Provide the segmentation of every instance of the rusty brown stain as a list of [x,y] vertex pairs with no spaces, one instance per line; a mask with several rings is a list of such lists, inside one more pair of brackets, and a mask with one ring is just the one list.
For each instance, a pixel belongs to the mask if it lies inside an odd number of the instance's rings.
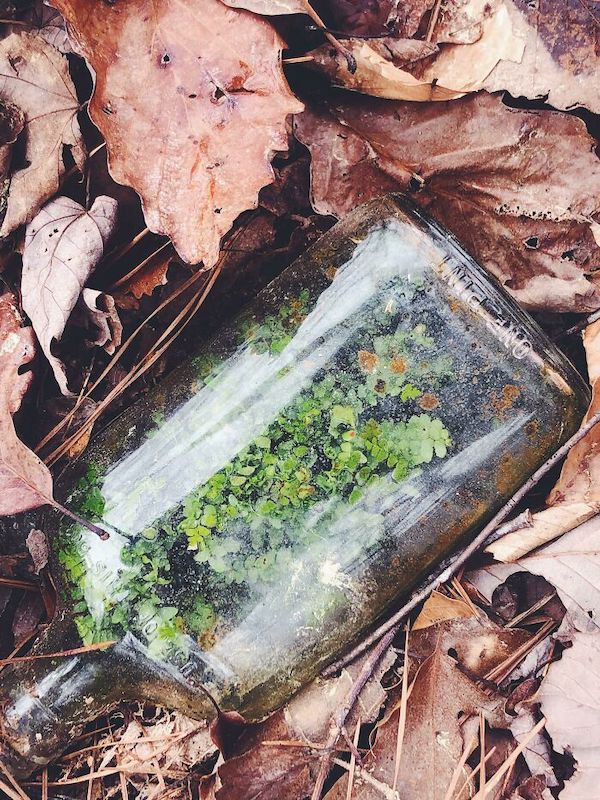
[[400,357],[396,357],[391,360],[390,364],[390,368],[393,373],[397,374],[401,374],[405,372],[406,368],[406,363],[404,359]]
[[358,353],[358,359],[359,365],[362,370],[366,372],[371,372],[375,369],[379,362],[379,357],[375,353],[368,351],[364,350],[360,350]]
[[497,417],[503,418],[506,412],[510,409],[521,394],[521,389],[517,386],[513,384],[506,384],[502,389],[501,394],[494,392],[489,403]]
[[440,404],[439,400],[435,394],[431,393],[426,393],[421,396],[418,402],[420,407],[425,410],[431,410],[437,408]]

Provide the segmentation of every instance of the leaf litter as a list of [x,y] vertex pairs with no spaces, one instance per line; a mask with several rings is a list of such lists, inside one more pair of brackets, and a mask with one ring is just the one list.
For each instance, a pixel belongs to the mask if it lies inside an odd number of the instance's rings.
[[[0,146],[3,292],[0,296],[0,513],[9,514],[52,501],[51,472],[16,435],[14,417],[29,445],[43,439],[42,453],[76,455],[86,447],[94,420],[109,406],[109,416],[168,368],[190,347],[179,332],[189,325],[189,342],[237,296],[248,296],[338,217],[360,202],[389,191],[402,191],[449,228],[525,307],[544,313],[588,313],[599,308],[599,174],[596,143],[598,99],[596,38],[600,4],[591,1],[445,0],[321,2],[317,10],[304,0],[211,0],[201,17],[190,0],[151,3],[56,0],[67,21],[70,39],[59,13],[38,2],[5,30],[0,46]],[[333,678],[316,681],[265,722],[251,726],[224,720],[217,746],[207,726],[170,712],[125,708],[104,733],[91,732],[50,770],[54,783],[108,796],[253,798],[309,798],[324,764],[332,763],[327,798],[583,798],[595,798],[599,597],[597,427],[571,451],[544,509],[534,497],[530,523],[512,526],[467,573],[433,592],[407,634],[398,634],[362,690],[330,754],[323,752],[337,714],[356,684],[368,654]],[[1,614],[18,639],[31,638],[50,613],[44,533],[30,532],[30,574],[41,572],[42,595],[12,571],[24,562],[11,553],[2,559]],[[591,324],[583,336],[593,397],[588,419],[597,411],[598,324]],[[195,281],[218,260],[223,289],[213,289],[198,320],[191,320],[215,280]],[[44,377],[34,357],[36,339],[54,377]],[[561,109],[586,108],[576,116],[518,100],[519,95]],[[37,421],[30,388],[35,376],[39,408],[53,415]],[[48,772],[26,789],[48,793]],[[112,181],[101,171],[105,140]],[[20,798],[23,790],[9,781],[2,788]]]

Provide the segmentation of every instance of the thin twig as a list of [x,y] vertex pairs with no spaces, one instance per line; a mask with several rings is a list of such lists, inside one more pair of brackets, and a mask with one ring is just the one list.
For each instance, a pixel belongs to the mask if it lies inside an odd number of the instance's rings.
[[282,59],[282,63],[285,65],[302,63],[313,62],[314,60],[314,56],[305,55],[307,56],[294,57],[286,58]]
[[[375,789],[387,800],[401,800],[399,793],[393,790],[386,784],[376,779],[371,773],[364,769],[362,769],[357,765],[355,769],[357,775],[363,782],[368,784]],[[349,764],[341,759],[337,758],[333,759],[333,763],[349,771]]]
[[525,528],[530,528],[534,526],[533,517],[530,510],[527,509],[503,525],[499,526],[490,536],[486,543],[488,545],[518,530]]
[[354,660],[383,636],[392,632],[391,641],[405,617],[427,599],[431,592],[449,580],[468,560],[474,553],[487,544],[489,537],[510,514],[521,501],[560,460],[600,422],[600,411],[595,414],[572,436],[537,470],[494,516],[469,545],[449,559],[442,568],[424,586],[414,593],[408,602],[344,657],[323,671],[322,676],[327,677],[334,675],[343,667]]
[[101,649],[105,649],[114,644],[116,640],[105,641],[59,652],[18,657],[9,657],[4,659],[0,659],[0,665],[6,665],[16,663],[29,662],[44,659],[52,659],[60,657],[67,657]]
[[433,34],[439,15],[442,3],[442,0],[437,0],[435,7],[432,11],[429,23],[425,41],[429,42],[433,39]]
[[352,74],[356,73],[357,66],[356,59],[349,49],[342,45],[335,36],[328,31],[324,22],[307,0],[304,4],[305,6],[306,14],[311,17],[326,38],[341,55],[343,55],[347,63],[348,71]]
[[600,319],[600,309],[585,317],[585,318],[569,328],[560,332],[552,337],[552,341],[557,341],[567,337],[568,336],[578,333],[585,329],[587,326]]
[[408,688],[409,666],[408,658],[409,646],[409,637],[410,625],[408,622],[406,626],[406,631],[404,655],[404,663],[402,680],[401,699],[398,720],[397,737],[395,759],[394,774],[392,786],[393,790],[397,791],[399,776],[406,724],[408,697]]
[[352,685],[344,702],[332,719],[330,729],[330,734],[326,743],[319,770],[311,798],[315,800],[319,800],[328,774],[332,755],[341,731],[364,686],[367,682],[395,637],[396,629],[394,628],[381,638],[365,661],[360,673]]
[[357,720],[353,741],[352,743],[354,746],[351,752],[350,764],[346,796],[346,800],[351,800],[354,786],[354,780],[357,764],[356,752],[358,751],[358,746],[360,734],[361,721],[359,716]]

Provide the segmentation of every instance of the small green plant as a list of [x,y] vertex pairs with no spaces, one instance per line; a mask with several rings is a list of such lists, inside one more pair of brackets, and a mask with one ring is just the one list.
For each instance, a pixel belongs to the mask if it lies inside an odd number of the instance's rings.
[[[441,419],[421,411],[416,403],[446,378],[452,365],[449,358],[435,354],[434,342],[423,324],[390,332],[390,316],[375,308],[370,325],[276,416],[269,426],[229,462],[187,496],[181,505],[127,544],[121,550],[122,569],[115,590],[104,594],[102,614],[91,614],[85,596],[90,591],[78,533],[72,531],[62,541],[59,556],[70,579],[80,633],[85,643],[115,637],[130,629],[142,634],[157,657],[172,649],[185,651],[185,632],[202,638],[219,619],[214,598],[239,592],[241,597],[283,573],[296,552],[325,537],[334,517],[367,496],[368,488],[388,475],[398,483],[435,458],[445,458],[452,441]],[[259,322],[247,317],[240,326],[250,351],[278,357],[310,310],[310,294],[305,291]],[[104,510],[99,471],[92,465],[72,496],[78,511],[97,520]],[[177,576],[171,568],[171,552],[186,555],[197,593],[176,592]],[[218,369],[215,359],[204,355],[201,365],[206,379]],[[317,525],[304,524],[310,510],[327,506],[331,510],[321,513]]]

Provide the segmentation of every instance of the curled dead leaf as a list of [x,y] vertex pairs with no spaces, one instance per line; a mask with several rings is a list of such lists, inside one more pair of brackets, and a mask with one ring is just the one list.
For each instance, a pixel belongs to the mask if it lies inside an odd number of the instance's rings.
[[342,53],[326,46],[310,53],[314,58],[314,64],[330,77],[334,85],[373,96],[390,99],[425,102],[446,100],[461,96],[462,92],[446,88],[443,80],[417,79],[409,72],[398,67],[380,54],[380,50],[362,41],[350,39],[345,45],[356,61],[356,70],[350,73],[347,62]]
[[64,172],[63,147],[69,147],[76,165],[82,170],[85,162],[85,150],[76,116],[80,108],[66,59],[39,34],[27,32],[11,34],[0,42],[0,100],[16,105],[24,115],[24,166],[14,169],[10,182],[6,212],[0,230],[0,236],[6,236],[18,226],[31,220],[43,202],[57,191]]
[[307,9],[310,6],[308,0],[222,0],[226,5],[232,8],[244,9],[259,14],[268,16],[301,13],[310,13]]
[[113,297],[94,289],[84,288],[80,296],[81,303],[85,308],[88,318],[95,330],[95,335],[92,337],[88,336],[87,340],[90,345],[102,347],[109,354],[114,354],[121,341],[123,327],[118,315]]
[[68,394],[67,380],[62,362],[52,353],[52,343],[60,339],[85,282],[102,256],[116,219],[116,200],[102,195],[95,200],[90,210],[86,211],[80,204],[66,197],[60,197],[48,203],[27,227],[23,260],[22,287],[23,307],[30,319],[41,346],[51,366],[62,393]]
[[303,108],[286,84],[279,60],[283,42],[267,21],[248,12],[231,9],[218,0],[204,0],[201,6],[191,0],[136,0],[107,6],[103,0],[58,0],[55,4],[65,16],[72,38],[93,69],[96,81],[89,112],[107,141],[110,172],[116,181],[133,187],[142,198],[146,222],[150,230],[170,236],[182,259],[191,263],[203,262],[207,268],[217,261],[221,239],[241,212],[256,206],[259,190],[274,179],[270,161],[275,152],[288,150],[286,116]]
[[0,512],[0,516],[15,514],[35,508],[48,502],[52,494],[52,480],[49,472],[41,460],[18,439],[11,416],[18,410],[32,379],[31,371],[20,372],[21,368],[29,363],[34,356],[34,336],[31,328],[24,328],[13,295],[6,293],[0,296]]

